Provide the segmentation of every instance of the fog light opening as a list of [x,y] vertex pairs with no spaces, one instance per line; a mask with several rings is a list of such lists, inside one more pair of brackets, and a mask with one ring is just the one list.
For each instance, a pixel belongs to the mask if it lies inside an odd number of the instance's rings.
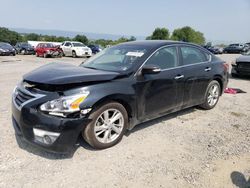
[[47,131],[39,129],[34,128],[33,131],[35,138],[35,140],[41,143],[49,145],[53,144],[57,139],[60,135],[60,133]]

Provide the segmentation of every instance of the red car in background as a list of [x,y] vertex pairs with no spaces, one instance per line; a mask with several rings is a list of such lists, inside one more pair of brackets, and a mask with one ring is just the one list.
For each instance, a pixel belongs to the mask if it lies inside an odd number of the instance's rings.
[[36,55],[37,57],[41,56],[45,58],[48,57],[62,57],[63,53],[62,48],[61,50],[60,46],[57,46],[51,43],[39,43],[35,49]]

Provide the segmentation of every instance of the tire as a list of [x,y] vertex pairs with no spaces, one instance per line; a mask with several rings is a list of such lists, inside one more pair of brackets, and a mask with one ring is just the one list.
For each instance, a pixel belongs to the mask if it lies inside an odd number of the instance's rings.
[[206,110],[209,110],[215,107],[219,100],[219,99],[221,92],[221,88],[219,82],[215,80],[214,80],[210,82],[207,88],[205,96],[205,102],[203,103],[204,104],[198,105],[202,108]]
[[[127,128],[128,124],[128,117],[126,109],[120,103],[114,102],[109,102],[111,103],[107,103],[100,106],[95,110],[91,113],[89,118],[93,120],[86,126],[85,130],[83,130],[82,135],[85,141],[95,149],[105,149],[113,146],[120,142]],[[111,126],[112,117],[114,114],[114,117],[120,117],[114,122]],[[116,122],[115,126],[114,124]],[[105,118],[105,123],[104,121]],[[109,125],[107,124],[110,123]]]
[[72,51],[72,57],[74,58],[78,57],[77,56],[75,51]]
[[23,49],[19,52],[23,55],[27,54],[26,53],[26,50],[24,49]]

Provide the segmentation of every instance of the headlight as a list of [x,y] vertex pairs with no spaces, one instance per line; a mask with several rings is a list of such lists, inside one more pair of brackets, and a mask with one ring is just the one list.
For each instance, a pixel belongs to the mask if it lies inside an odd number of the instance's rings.
[[59,116],[66,117],[66,115],[74,112],[80,111],[79,105],[80,107],[80,105],[85,99],[87,97],[89,93],[88,91],[85,91],[80,94],[68,96],[63,96],[58,99],[53,100],[45,103],[40,106],[40,110],[46,112],[50,113],[48,114]]

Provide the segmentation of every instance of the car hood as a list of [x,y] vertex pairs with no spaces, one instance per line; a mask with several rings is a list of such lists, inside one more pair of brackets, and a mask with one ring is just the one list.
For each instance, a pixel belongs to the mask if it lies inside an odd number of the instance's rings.
[[10,46],[11,47],[0,46],[0,49],[7,51],[13,51],[14,49],[14,48]]
[[250,62],[250,55],[242,55],[244,56],[240,56],[240,57],[236,59],[236,62]]
[[57,85],[74,84],[90,82],[104,81],[108,81],[113,79],[117,77],[120,73],[97,70],[86,68],[79,66],[75,66],[70,64],[56,63],[51,63],[49,64],[41,67],[29,73],[25,74],[23,78],[25,82],[30,82],[34,84],[42,84]]

